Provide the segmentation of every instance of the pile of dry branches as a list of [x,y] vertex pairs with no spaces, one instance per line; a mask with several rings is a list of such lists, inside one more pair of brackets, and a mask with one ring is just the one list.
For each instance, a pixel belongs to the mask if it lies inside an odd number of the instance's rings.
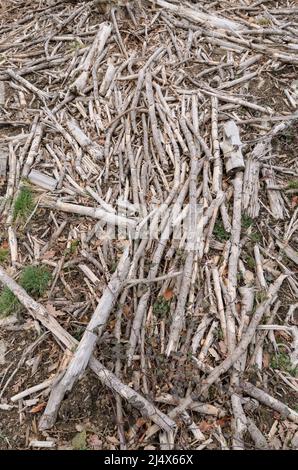
[[[279,139],[294,139],[298,116],[297,54],[298,44],[297,5],[292,2],[249,1],[138,2],[107,8],[104,15],[96,2],[55,2],[12,2],[2,16],[0,51],[0,209],[1,219],[0,246],[9,252],[1,261],[0,280],[18,299],[24,310],[1,321],[2,337],[15,326],[30,325],[39,332],[50,331],[62,351],[58,363],[44,382],[11,394],[12,372],[4,369],[1,385],[2,413],[9,413],[14,402],[24,409],[25,398],[48,399],[38,424],[40,433],[54,427],[65,393],[75,393],[75,385],[89,367],[106,387],[115,393],[119,448],[175,448],[267,448],[274,445],[279,422],[287,423],[286,447],[297,431],[298,413],[273,392],[269,380],[276,378],[286,390],[297,393],[298,331],[296,324],[298,245],[297,159]],[[47,267],[52,273],[46,294],[34,298],[19,283],[20,272],[28,265]],[[268,431],[255,420],[255,410],[264,405],[275,411],[276,419]],[[123,424],[127,402],[144,416],[127,429]],[[271,356],[277,358],[285,350],[291,367],[272,367]],[[34,202],[29,212],[16,209],[25,196]],[[51,447],[54,443],[39,436],[36,447]],[[84,326],[81,336],[74,338],[74,325]],[[281,345],[275,334],[282,332],[287,341]],[[110,349],[110,360],[104,359]],[[286,303],[279,297],[284,292]]]

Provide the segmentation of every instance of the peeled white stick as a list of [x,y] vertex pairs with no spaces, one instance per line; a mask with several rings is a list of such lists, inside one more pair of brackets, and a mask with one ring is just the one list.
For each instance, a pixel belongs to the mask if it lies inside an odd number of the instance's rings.
[[110,313],[126,280],[130,266],[129,245],[125,250],[119,262],[117,269],[103,293],[97,307],[88,324],[81,340],[63,377],[52,389],[47,406],[39,424],[39,429],[48,429],[54,425],[60,405],[66,392],[71,390],[77,380],[81,378],[87,366],[98,339],[101,335]]
[[236,171],[244,170],[245,167],[241,148],[242,144],[241,142],[238,128],[236,124],[233,120],[229,120],[224,124],[223,131],[223,142],[221,143],[221,147],[224,155],[226,171],[228,175]]
[[105,76],[102,82],[99,90],[99,94],[102,96],[104,96],[106,95],[111,84],[117,71],[117,68],[110,62],[108,65]]
[[271,408],[279,413],[285,418],[292,421],[298,425],[298,413],[283,403],[279,400],[273,397],[267,393],[248,382],[241,382],[240,387],[245,393],[254,398],[265,405]]
[[169,356],[172,351],[176,351],[181,337],[181,332],[184,326],[186,313],[187,301],[191,283],[194,259],[198,240],[197,239],[197,180],[199,167],[198,164],[198,159],[200,150],[196,148],[190,132],[187,127],[184,119],[181,119],[180,124],[188,144],[191,158],[189,185],[189,219],[187,249],[188,251],[184,265],[182,281],[176,308],[174,313],[172,319],[166,351],[166,355]]
[[10,69],[7,69],[6,72],[8,75],[16,81],[20,83],[26,88],[33,93],[38,96],[39,99],[43,102],[51,97],[51,95],[50,94],[39,89],[32,84],[30,82],[19,75],[14,71]]
[[[150,283],[147,289],[140,299],[138,305],[133,321],[127,354],[128,358],[128,364],[131,364],[137,343],[139,339],[143,320],[150,298],[151,292],[151,285]],[[164,241],[168,239],[173,230],[173,226],[171,222],[173,219],[175,212],[175,205],[172,210],[172,214],[167,221],[162,233],[156,249],[153,255],[151,266],[148,275],[148,281],[156,278],[162,256],[166,248],[166,244]],[[183,207],[182,206],[188,190],[188,181],[186,181],[183,186],[176,200],[177,208]]]
[[103,149],[99,145],[95,143],[84,133],[76,122],[72,119],[67,121],[67,126],[70,133],[82,148],[84,150],[88,152],[89,154],[95,161],[103,158]]
[[14,266],[18,259],[18,246],[16,234],[14,228],[11,226],[9,226],[8,229],[8,236],[11,259],[11,262],[13,266]]
[[100,25],[99,30],[96,36],[88,54],[81,68],[82,72],[72,85],[71,88],[74,91],[78,93],[82,93],[86,87],[88,82],[89,74],[95,58],[100,56],[104,49],[106,42],[112,31],[112,27],[110,23],[105,22]]
[[69,213],[77,214],[101,220],[109,225],[115,226],[116,225],[123,228],[126,228],[128,231],[136,226],[137,222],[135,220],[131,219],[108,212],[102,208],[85,206],[70,203],[66,203],[60,200],[54,201],[45,198],[40,201],[41,206],[63,211]]
[[229,306],[226,310],[227,340],[228,350],[230,354],[234,349],[236,344],[235,317],[234,313],[235,311],[235,305],[237,293],[237,284],[238,264],[240,252],[241,220],[242,186],[243,188],[243,173],[240,171],[236,173],[233,182],[234,191],[233,200],[233,215],[231,237],[231,246],[228,267],[228,282],[227,291],[229,299]]
[[33,440],[29,442],[29,447],[42,448],[52,448],[56,446],[56,445],[55,441],[43,441]]
[[287,275],[281,274],[271,286],[268,290],[266,300],[260,304],[253,316],[249,325],[245,333],[242,337],[239,343],[230,355],[218,366],[213,369],[213,370],[205,380],[201,390],[201,393],[207,392],[209,388],[219,377],[230,369],[230,368],[243,354],[252,340],[256,329],[262,319],[264,314],[274,301],[279,290],[283,282],[287,277]]
[[[13,198],[14,191],[15,187],[17,168],[17,163],[16,154],[13,148],[12,143],[9,143],[9,160],[8,158],[9,166],[9,171],[7,183],[6,193],[0,206],[0,212],[1,214],[2,208],[6,208],[3,215],[5,215],[9,208],[10,202]],[[0,148],[0,184],[2,179],[6,180],[7,153]]]
[[216,28],[230,30],[238,30],[243,27],[238,23],[216,15],[212,14],[205,13],[201,11],[196,7],[196,9],[187,7],[185,7],[179,3],[178,5],[162,0],[148,0],[155,5],[154,6],[158,5],[162,8],[167,9],[175,13],[180,16],[189,20],[196,23],[203,24],[207,28]]
[[[5,103],[5,83],[4,81],[0,81],[0,106],[3,106]],[[1,170],[0,173],[1,175]]]
[[243,190],[242,203],[242,207],[243,211],[249,215],[250,217],[255,218],[258,216],[260,208],[259,199],[259,195],[260,181],[259,174],[261,165],[259,160],[252,155],[249,155],[246,159],[245,171],[244,172]]
[[224,304],[223,302],[221,289],[219,272],[217,267],[212,268],[212,274],[214,289],[215,295],[217,300],[218,314],[220,320],[221,328],[223,335],[224,340],[227,345],[227,328],[225,311]]
[[55,379],[54,378],[50,378],[41,383],[31,387],[15,395],[10,398],[12,402],[16,402],[34,393],[38,392],[47,388],[51,386]]
[[254,247],[254,254],[256,266],[256,271],[258,280],[261,288],[265,290],[267,289],[267,284],[264,275],[263,269],[261,256],[258,244],[257,243]]
[[285,208],[283,199],[279,191],[270,189],[270,187],[275,185],[275,178],[274,171],[269,168],[262,168],[262,175],[267,187],[267,195],[272,215],[273,215],[274,219],[279,220],[284,220],[285,216]]
[[256,450],[264,450],[268,448],[268,444],[265,437],[264,436],[255,424],[253,420],[252,419],[248,417],[247,420],[247,429],[250,435],[254,442]]
[[31,167],[33,164],[35,159],[38,154],[39,149],[43,135],[44,130],[44,126],[42,124],[38,124],[36,128],[34,137],[32,141],[32,143],[22,170],[22,178],[27,178],[29,172]]
[[[143,416],[150,419],[160,428],[167,432],[173,431],[176,427],[175,422],[168,416],[162,412],[140,394],[122,382],[110,371],[106,368],[93,356],[92,356],[89,362],[89,366],[103,384],[109,388],[114,392],[118,393],[121,397],[129,402],[134,408],[138,409]],[[43,326],[53,333],[53,335],[59,339],[63,345],[71,351],[79,344],[57,321],[54,317],[50,315],[44,307],[29,296],[25,290],[21,287],[0,267],[0,282],[11,290],[28,311],[33,318],[38,320]]]
[[31,183],[49,191],[53,191],[56,189],[58,181],[54,178],[50,177],[44,173],[34,169],[33,168],[29,174],[28,173],[28,178]]

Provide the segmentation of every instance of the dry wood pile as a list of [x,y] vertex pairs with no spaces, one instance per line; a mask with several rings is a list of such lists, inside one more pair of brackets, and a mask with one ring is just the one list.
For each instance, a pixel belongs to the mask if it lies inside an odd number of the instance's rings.
[[[116,5],[103,11],[98,1],[28,1],[4,2],[0,32],[0,251],[0,314],[2,354],[0,415],[15,413],[22,424],[34,404],[39,418],[26,443],[37,448],[59,446],[59,441],[51,438],[64,398],[75,394],[79,382],[90,367],[115,404],[116,424],[113,445],[118,449],[157,448],[298,448],[297,370],[298,360],[297,295],[298,198],[297,127],[298,3],[293,1],[237,0],[185,2],[159,0]],[[8,342],[16,332],[36,332],[15,369],[8,359],[15,346]],[[26,361],[34,379],[14,388],[15,376]],[[54,352],[42,360],[34,360],[34,348],[51,340]],[[44,368],[47,374],[42,382],[35,381],[36,370]],[[273,411],[269,422],[260,419],[262,409]],[[127,416],[136,409],[139,413],[133,420]],[[42,277],[47,289],[38,289]]]

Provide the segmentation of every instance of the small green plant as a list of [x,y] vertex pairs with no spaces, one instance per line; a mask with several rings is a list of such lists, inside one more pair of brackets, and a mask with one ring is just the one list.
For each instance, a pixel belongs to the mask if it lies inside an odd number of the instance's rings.
[[73,240],[70,245],[70,253],[73,254],[75,253],[78,246],[79,246],[80,242],[79,240]]
[[76,434],[72,440],[72,446],[74,450],[86,450],[87,448],[87,441],[86,443],[87,435],[86,430],[83,430],[83,431]]
[[293,408],[298,414],[298,403],[294,405]]
[[5,317],[14,313],[18,312],[21,306],[21,305],[19,301],[15,295],[6,287],[5,287],[2,292],[0,296],[0,318]]
[[274,369],[282,370],[292,375],[293,376],[297,376],[298,371],[298,367],[293,367],[290,357],[285,353],[277,353],[272,357],[271,362],[271,367]]
[[262,289],[256,292],[256,297],[255,295],[256,300],[258,303],[259,304],[263,302],[268,298],[268,294],[266,290],[264,289]]
[[79,247],[80,241],[78,240],[74,240],[72,241],[71,242],[69,248],[65,249],[64,254],[65,256],[73,254],[75,254],[77,250],[78,245]]
[[[34,297],[38,297],[42,296],[45,292],[48,286],[48,284],[51,278],[51,275],[47,268],[38,266],[32,266],[30,267],[26,267],[22,272],[20,276],[19,282],[21,286],[25,289],[28,294]],[[17,313],[20,309],[21,305],[19,301],[15,295],[6,287],[5,287],[0,295],[0,316],[4,317],[13,313]]]
[[34,200],[32,192],[29,188],[25,187],[23,187],[20,191],[20,192],[15,202],[13,215],[14,221],[18,217],[22,219],[24,219],[28,217],[32,212],[34,208]]
[[83,44],[79,41],[78,40],[74,40],[70,45],[70,49],[73,51],[75,51],[80,49],[84,47],[84,44]]
[[179,262],[179,265],[181,265],[185,262],[186,258],[186,253],[185,251],[181,249],[177,249],[176,251],[176,255]]
[[229,240],[230,236],[225,230],[222,222],[218,221],[217,221],[214,226],[213,232],[215,237],[219,240],[221,241],[225,241]]
[[255,266],[255,261],[254,257],[253,257],[250,255],[246,255],[244,259],[245,262],[250,270],[254,270]]
[[295,131],[289,128],[289,129],[285,131],[281,134],[279,136],[279,140],[285,144],[288,145],[292,144],[294,140],[295,136]]
[[4,263],[8,257],[9,253],[9,250],[5,248],[0,248],[0,263]]
[[111,273],[114,273],[116,271],[117,267],[117,265],[118,265],[116,261],[112,262],[110,267]]
[[76,325],[76,328],[74,332],[72,332],[73,337],[78,341],[80,341],[83,335],[85,330],[84,331],[84,327],[78,325],[77,327]]
[[259,243],[261,240],[262,239],[260,233],[258,232],[253,231],[249,236],[250,240],[254,243]]
[[166,317],[169,314],[170,310],[170,302],[165,299],[166,298],[159,296],[161,297],[158,297],[153,305],[153,312],[157,317],[162,318]]
[[216,340],[222,341],[224,339],[222,330],[221,328],[217,328],[215,331],[215,337],[218,339]]
[[243,213],[241,220],[241,224],[242,228],[246,230],[253,225],[253,219],[250,217],[244,214]]
[[298,191],[298,180],[296,179],[297,180],[292,180],[288,183],[287,188],[288,189],[297,189]]
[[267,26],[271,24],[270,19],[263,17],[261,17],[257,19],[257,23],[262,26]]
[[47,268],[42,266],[29,266],[24,269],[21,275],[20,280],[20,284],[29,294],[34,296],[41,297],[45,292],[48,286],[49,282],[51,278],[51,275]]

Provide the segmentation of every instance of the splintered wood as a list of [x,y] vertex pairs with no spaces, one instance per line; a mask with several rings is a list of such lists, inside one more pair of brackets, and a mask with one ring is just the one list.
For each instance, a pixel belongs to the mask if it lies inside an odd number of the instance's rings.
[[[48,344],[47,351],[58,350],[55,361],[48,355],[43,381],[27,384],[20,380],[22,389],[12,387],[21,366],[30,362],[35,371],[44,367],[41,359],[27,361],[32,345],[25,350],[15,371],[7,366],[0,382],[1,413],[19,413],[20,423],[30,404],[39,416],[39,424],[34,423],[34,434],[27,436],[27,447],[55,448],[55,440],[49,440],[46,431],[60,423],[59,410],[66,396],[75,398],[78,383],[92,371],[116,406],[110,408],[112,421],[117,423],[117,437],[110,437],[120,449],[158,448],[163,449],[260,449],[275,448],[278,430],[288,426],[287,436],[297,433],[298,417],[291,396],[297,394],[298,334],[297,327],[298,165],[297,57],[298,30],[293,15],[297,10],[293,2],[261,1],[183,2],[157,0],[126,2],[50,2],[40,7],[40,2],[25,0],[19,7],[9,6],[0,25],[0,293],[0,316],[9,313],[13,322],[0,320],[7,351],[12,352],[5,334],[36,328],[39,347]],[[265,406],[282,425],[270,430],[262,421],[260,408]],[[31,264],[38,274],[29,284],[24,281],[24,272]],[[290,439],[279,435],[287,449]],[[37,278],[47,272],[48,280]],[[135,417],[132,407],[143,417]],[[276,395],[275,383],[281,384]]]

